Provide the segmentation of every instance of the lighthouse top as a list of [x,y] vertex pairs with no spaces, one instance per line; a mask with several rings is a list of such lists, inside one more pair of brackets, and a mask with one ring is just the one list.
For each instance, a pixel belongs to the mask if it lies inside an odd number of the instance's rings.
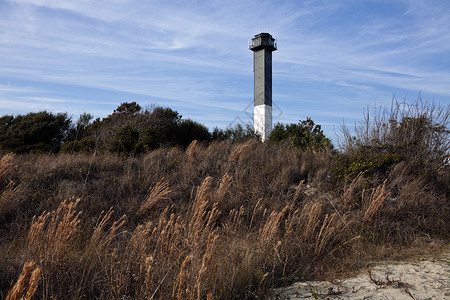
[[277,50],[276,40],[268,33],[262,33],[255,35],[255,36],[252,40],[251,44],[249,45],[249,49],[253,51],[257,51],[260,50],[264,48],[268,48],[269,50],[273,51]]

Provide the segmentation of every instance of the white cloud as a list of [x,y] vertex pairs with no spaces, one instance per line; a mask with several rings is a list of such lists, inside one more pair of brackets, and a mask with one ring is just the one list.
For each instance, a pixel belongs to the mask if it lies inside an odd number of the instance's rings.
[[[132,94],[184,108],[189,112],[195,107],[201,107],[213,116],[215,108],[227,110],[225,117],[232,119],[252,98],[252,53],[247,48],[247,39],[259,32],[268,31],[278,38],[279,51],[274,52],[274,96],[287,105],[297,97],[301,87],[309,85],[309,94],[301,95],[304,99],[323,99],[342,104],[332,113],[340,115],[360,113],[362,104],[399,91],[415,94],[420,90],[431,95],[442,96],[447,102],[450,96],[449,54],[450,50],[450,5],[443,1],[357,1],[353,2],[331,1],[194,1],[102,1],[13,0],[0,4],[3,14],[0,20],[0,81],[22,82],[13,87],[0,86],[0,94],[24,102],[24,96],[15,93],[30,91],[35,99],[63,99],[70,111],[70,99],[81,99],[71,91],[64,92],[58,85],[100,90],[106,93]],[[374,3],[387,6],[393,10],[357,10]],[[295,108],[313,112],[315,108],[310,102],[303,108]],[[323,113],[324,119],[334,117]],[[283,92],[276,92],[275,87],[280,87]],[[108,99],[98,99],[107,105]]]

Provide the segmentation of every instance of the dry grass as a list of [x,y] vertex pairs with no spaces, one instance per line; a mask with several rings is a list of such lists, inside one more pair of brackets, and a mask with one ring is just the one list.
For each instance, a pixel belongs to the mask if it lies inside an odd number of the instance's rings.
[[18,191],[20,187],[21,186],[16,186],[14,182],[12,181],[11,180],[3,191],[0,197],[0,219],[7,214],[8,211],[13,204],[15,195]]
[[302,212],[302,218],[306,220],[307,220],[306,225],[303,232],[303,236],[306,238],[309,238],[313,236],[315,231],[319,224],[320,220],[319,218],[321,214],[322,209],[322,205],[319,203],[311,203],[304,206]]
[[218,189],[217,190],[216,197],[216,201],[220,203],[226,201],[225,197],[226,197],[231,186],[232,182],[232,177],[230,176],[227,173],[223,175]]
[[13,214],[13,210],[17,208],[16,206],[15,195],[21,187],[12,180],[9,177],[13,170],[13,160],[15,156],[12,152],[1,157],[0,162],[0,224],[8,221],[12,218]]
[[361,191],[361,187],[362,185],[366,180],[364,176],[364,172],[360,172],[348,185],[346,182],[346,185],[343,190],[343,194],[341,198],[339,199],[342,204],[346,206],[351,207],[355,205],[355,201],[358,197],[357,193]]
[[27,300],[31,299],[35,293],[38,287],[40,279],[41,271],[40,267],[36,267],[36,263],[31,261],[29,262],[25,262],[21,273],[17,281],[14,285],[9,291],[6,297],[6,300],[23,300],[21,299]]
[[[8,203],[15,203],[11,210],[15,221],[0,223],[5,238],[0,253],[0,289],[24,297],[29,293],[41,298],[103,299],[243,299],[268,298],[273,287],[288,284],[294,280],[314,278],[350,270],[375,257],[368,249],[378,248],[384,253],[410,245],[420,236],[435,234],[436,238],[448,239],[448,203],[446,194],[429,183],[425,177],[412,177],[406,166],[396,168],[391,177],[367,180],[361,175],[348,184],[333,181],[325,171],[333,164],[333,156],[326,153],[311,154],[267,144],[251,141],[244,144],[214,143],[209,146],[192,145],[184,152],[177,148],[156,150],[142,157],[88,156],[79,155],[37,156],[27,155],[13,158],[17,168],[9,168],[8,176],[16,185],[5,183],[2,192]],[[36,262],[32,267],[28,264],[23,277],[19,274],[21,267],[30,261]],[[16,222],[26,233],[13,229]],[[11,271],[5,265],[14,265],[16,272]],[[33,269],[41,273],[33,277]],[[24,278],[12,284],[19,277]]]
[[81,213],[76,211],[75,208],[80,199],[73,201],[63,201],[56,211],[41,214],[39,217],[33,217],[28,236],[27,251],[31,256],[36,258],[37,261],[46,260],[54,262],[59,262],[68,257],[68,254],[74,246],[74,242],[78,231],[80,222],[79,217]]
[[199,154],[201,146],[199,144],[197,140],[195,140],[191,142],[191,144],[187,147],[186,151],[187,155],[187,161],[188,165],[190,165],[198,162],[199,158]]
[[383,204],[385,200],[389,195],[389,194],[386,190],[386,184],[387,180],[385,180],[382,185],[373,190],[368,198],[368,200],[366,200],[367,197],[365,191],[363,191],[363,202],[368,202],[367,207],[363,217],[363,222],[367,222],[373,220]]
[[12,165],[12,160],[14,159],[15,155],[16,154],[10,153],[9,154],[3,155],[1,159],[0,160],[0,181],[4,182],[7,178],[8,172],[9,172]]
[[238,159],[240,155],[245,152],[248,148],[255,144],[255,142],[254,140],[250,140],[241,144],[237,144],[234,148],[229,157],[229,161],[234,161]]
[[138,214],[144,214],[151,210],[157,203],[163,200],[168,199],[169,193],[170,195],[170,190],[168,187],[168,183],[165,179],[161,179],[149,192],[148,196],[144,202],[140,207],[138,211]]

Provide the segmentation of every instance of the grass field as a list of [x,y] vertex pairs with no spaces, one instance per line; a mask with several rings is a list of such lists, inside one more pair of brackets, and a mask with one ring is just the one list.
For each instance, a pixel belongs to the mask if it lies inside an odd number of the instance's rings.
[[[125,157],[107,154],[2,155],[0,164],[0,299],[189,299],[264,299],[270,297],[272,289],[300,280],[330,279],[353,272],[370,261],[381,259],[394,259],[415,252],[429,252],[448,242],[450,236],[449,167],[444,165],[442,154],[448,153],[448,133],[431,124],[416,117],[401,123],[391,122],[391,132],[379,133],[386,143],[373,143],[377,131],[363,130],[358,140],[348,138],[344,153],[303,151],[282,143],[262,143],[252,140],[243,143],[219,142],[203,145],[195,141],[185,150],[178,148],[161,148],[139,156]],[[431,128],[434,134],[422,133],[422,128]],[[372,136],[365,144],[361,143],[369,132]]]

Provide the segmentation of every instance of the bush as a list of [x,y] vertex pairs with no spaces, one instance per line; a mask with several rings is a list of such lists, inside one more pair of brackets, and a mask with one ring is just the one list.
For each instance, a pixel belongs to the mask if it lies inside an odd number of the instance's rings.
[[205,126],[189,119],[185,120],[182,120],[178,125],[176,132],[176,144],[180,145],[185,149],[192,141],[196,140],[200,142],[209,142],[211,139],[211,135],[208,130]]
[[139,140],[139,133],[136,129],[129,125],[127,125],[118,129],[115,134],[111,139],[110,147],[110,151],[114,153],[114,152],[120,155],[128,155],[136,153],[137,147]]
[[51,152],[55,153],[59,152],[62,143],[66,139],[71,120],[66,113],[59,113],[55,115],[45,111],[35,113],[29,113],[25,115],[19,115],[15,117],[11,116],[4,116],[0,118],[0,147],[5,151],[9,151],[17,153],[44,153]]
[[290,124],[284,125],[279,123],[275,125],[273,129],[269,138],[269,142],[285,142],[290,145],[305,150],[309,149],[314,151],[325,150],[325,149],[330,150],[334,148],[330,140],[324,135],[320,125],[316,125],[309,117],[307,120],[301,121],[297,124]]
[[344,138],[342,147],[343,151],[336,169],[337,175],[342,178],[347,177],[353,178],[360,172],[367,171],[368,175],[380,175],[385,176],[392,166],[403,161],[418,171],[430,174],[435,173],[443,166],[445,158],[449,153],[450,147],[449,131],[450,111],[450,106],[440,107],[433,103],[423,102],[420,98],[413,104],[401,103],[394,98],[390,110],[380,108],[368,109],[365,115],[364,121],[355,127],[354,136],[347,127],[343,127]]
[[253,127],[249,124],[245,124],[245,126],[237,124],[233,127],[229,127],[224,130],[216,127],[213,131],[211,137],[212,135],[212,140],[218,141],[222,141],[229,140],[234,143],[241,143],[250,140],[260,140],[260,137],[255,133]]
[[93,152],[97,149],[102,148],[100,147],[99,146],[99,141],[92,137],[86,137],[79,140],[77,140],[64,143],[62,147],[61,148],[61,152],[63,153],[84,152],[86,153]]

